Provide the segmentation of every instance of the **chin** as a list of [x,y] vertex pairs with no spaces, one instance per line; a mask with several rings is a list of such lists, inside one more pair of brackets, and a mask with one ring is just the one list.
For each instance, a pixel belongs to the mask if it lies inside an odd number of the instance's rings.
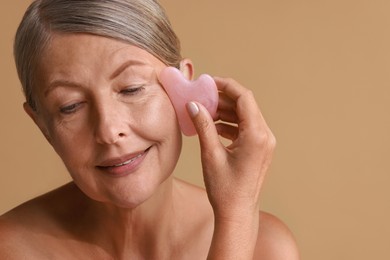
[[108,203],[120,208],[129,209],[134,209],[148,201],[156,193],[156,189],[154,189],[150,187],[151,188],[145,189],[139,189],[128,191],[124,194],[116,194],[110,198],[107,202]]
[[160,175],[162,179],[155,178],[158,173],[154,172],[148,179],[144,174],[141,178],[125,178],[118,182],[108,183],[100,187],[96,187],[92,190],[87,187],[79,187],[87,196],[93,200],[100,202],[109,206],[125,209],[134,209],[140,206],[140,205],[155,201],[161,201],[164,197],[164,193],[170,192],[171,182],[172,178],[170,173],[164,177]]

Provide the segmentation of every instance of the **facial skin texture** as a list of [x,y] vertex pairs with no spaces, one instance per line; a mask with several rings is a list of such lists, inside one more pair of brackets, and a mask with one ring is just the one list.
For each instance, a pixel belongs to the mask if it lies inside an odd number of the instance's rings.
[[[181,150],[181,136],[173,108],[168,97],[157,80],[157,75],[165,66],[162,62],[142,49],[112,39],[84,34],[56,34],[42,57],[35,92],[38,105],[38,113],[33,112],[26,104],[25,109],[34,120],[63,161],[78,187],[92,199],[127,208],[133,208],[148,199],[173,171]],[[136,159],[125,166],[110,167],[121,164],[132,159]]]
[[[272,150],[272,136],[251,93],[235,81],[214,77],[220,93],[218,119],[239,125],[235,127],[215,123],[204,107],[197,103],[197,112],[192,115],[200,143],[203,172],[207,193],[202,189],[175,179],[171,175],[178,159],[181,148],[181,134],[174,109],[156,77],[165,66],[161,61],[139,48],[107,38],[82,34],[56,34],[41,58],[36,80],[39,84],[34,89],[37,111],[33,111],[26,103],[24,107],[64,162],[74,181],[54,191],[32,200],[0,217],[0,254],[8,259],[23,259],[27,255],[32,259],[75,259],[81,257],[88,259],[298,259],[295,242],[287,228],[278,220],[270,215],[259,212],[258,206],[259,192]],[[192,77],[193,71],[189,61],[183,60],[181,64],[183,74],[188,78]],[[225,147],[219,140],[218,135],[226,137],[232,141],[232,145]]]

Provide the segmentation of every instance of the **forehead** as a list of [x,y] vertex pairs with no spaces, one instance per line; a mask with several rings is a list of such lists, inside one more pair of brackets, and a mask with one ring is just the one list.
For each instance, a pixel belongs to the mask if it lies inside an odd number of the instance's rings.
[[133,45],[117,40],[105,37],[87,34],[54,34],[49,44],[43,52],[39,63],[38,76],[49,77],[59,73],[72,74],[77,74],[77,72],[86,71],[98,73],[102,73],[114,70],[124,62],[130,60],[154,67],[164,65],[161,61],[146,51]]

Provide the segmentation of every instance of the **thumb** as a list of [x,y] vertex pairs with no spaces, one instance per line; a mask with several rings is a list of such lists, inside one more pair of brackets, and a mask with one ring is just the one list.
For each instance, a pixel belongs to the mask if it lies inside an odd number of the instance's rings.
[[213,120],[211,116],[205,107],[199,103],[195,102],[190,102],[186,104],[187,111],[189,114],[197,132],[202,152],[207,152],[207,153],[211,152],[221,145],[220,143],[217,131]]

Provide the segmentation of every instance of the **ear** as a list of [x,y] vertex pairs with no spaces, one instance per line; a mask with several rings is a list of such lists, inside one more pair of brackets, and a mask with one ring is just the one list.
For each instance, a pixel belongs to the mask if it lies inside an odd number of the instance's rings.
[[184,77],[188,79],[188,80],[192,80],[194,76],[194,69],[192,61],[189,59],[183,59],[180,63],[180,71],[183,73]]
[[23,105],[24,110],[39,128],[49,143],[51,144],[51,142],[47,128],[42,118],[37,112],[36,110],[32,109],[30,105],[26,102]]

